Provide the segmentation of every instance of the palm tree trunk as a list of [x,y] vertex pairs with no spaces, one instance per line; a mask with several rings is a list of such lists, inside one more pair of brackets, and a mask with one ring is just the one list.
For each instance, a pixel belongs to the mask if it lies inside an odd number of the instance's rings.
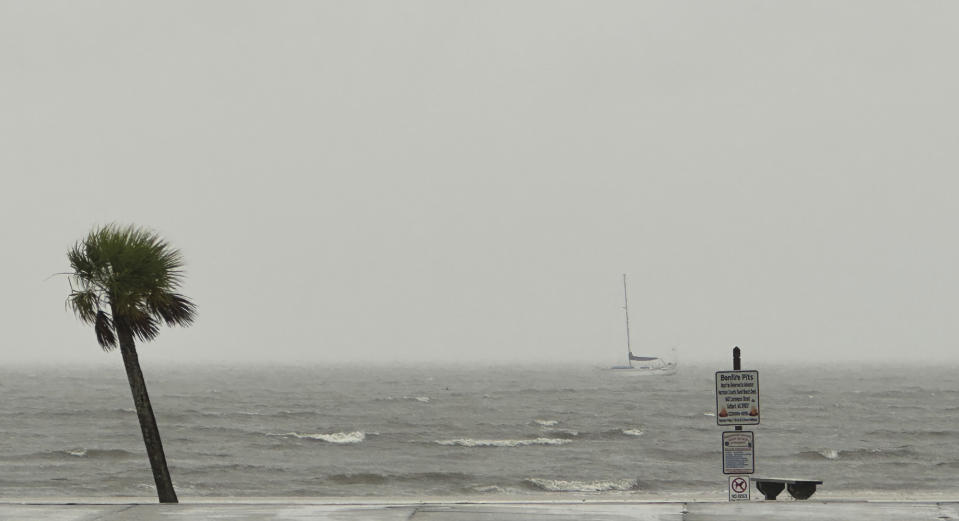
[[139,362],[132,333],[126,328],[118,325],[117,330],[121,353],[136,409],[146,450],[152,469],[160,503],[178,503],[166,461],[158,429]]

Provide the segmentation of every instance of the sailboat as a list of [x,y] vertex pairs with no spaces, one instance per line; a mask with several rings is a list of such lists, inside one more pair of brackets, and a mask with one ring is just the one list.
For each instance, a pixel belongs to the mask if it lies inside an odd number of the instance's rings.
[[[626,274],[623,274],[625,323],[626,331],[627,357],[627,364],[623,366],[613,366],[611,369],[630,374],[641,375],[668,375],[675,374],[677,370],[677,361],[666,361],[658,357],[634,355],[631,350],[628,307],[628,294]],[[636,362],[635,366],[632,362]]]

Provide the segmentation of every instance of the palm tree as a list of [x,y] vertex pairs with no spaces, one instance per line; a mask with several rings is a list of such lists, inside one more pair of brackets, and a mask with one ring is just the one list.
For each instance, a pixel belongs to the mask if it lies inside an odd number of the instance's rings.
[[180,252],[172,248],[155,233],[135,226],[122,227],[113,224],[93,229],[85,239],[76,243],[67,255],[73,271],[68,273],[71,291],[66,303],[83,322],[93,325],[98,343],[104,351],[112,351],[119,345],[152,471],[160,503],[178,503],[165,458],[156,422],[135,348],[135,340],[148,341],[158,336],[160,324],[187,326],[193,322],[196,315],[196,307],[191,301],[176,292],[181,283],[183,262]]

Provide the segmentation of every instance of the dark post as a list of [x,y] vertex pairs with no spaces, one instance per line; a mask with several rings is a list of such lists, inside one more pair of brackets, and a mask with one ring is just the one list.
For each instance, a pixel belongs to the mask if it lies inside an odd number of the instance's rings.
[[[741,350],[737,345],[733,350],[733,370],[741,370]],[[741,431],[743,426],[737,425],[733,428],[737,431]]]

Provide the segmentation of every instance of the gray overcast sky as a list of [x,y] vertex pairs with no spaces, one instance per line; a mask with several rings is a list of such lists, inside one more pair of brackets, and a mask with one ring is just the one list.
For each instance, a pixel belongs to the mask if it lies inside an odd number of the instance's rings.
[[68,282],[50,274],[67,270],[66,250],[98,223],[135,223],[154,228],[183,251],[189,265],[185,292],[199,304],[199,321],[190,329],[169,329],[139,351],[146,360],[321,362],[577,362],[602,366],[623,362],[622,273],[629,273],[634,344],[639,352],[663,354],[678,344],[680,360],[725,363],[734,344],[756,363],[797,359],[958,360],[956,310],[959,83],[958,2],[580,1],[84,1],[0,0],[0,152],[3,297],[0,307],[4,362],[104,359],[92,332],[63,308]]

